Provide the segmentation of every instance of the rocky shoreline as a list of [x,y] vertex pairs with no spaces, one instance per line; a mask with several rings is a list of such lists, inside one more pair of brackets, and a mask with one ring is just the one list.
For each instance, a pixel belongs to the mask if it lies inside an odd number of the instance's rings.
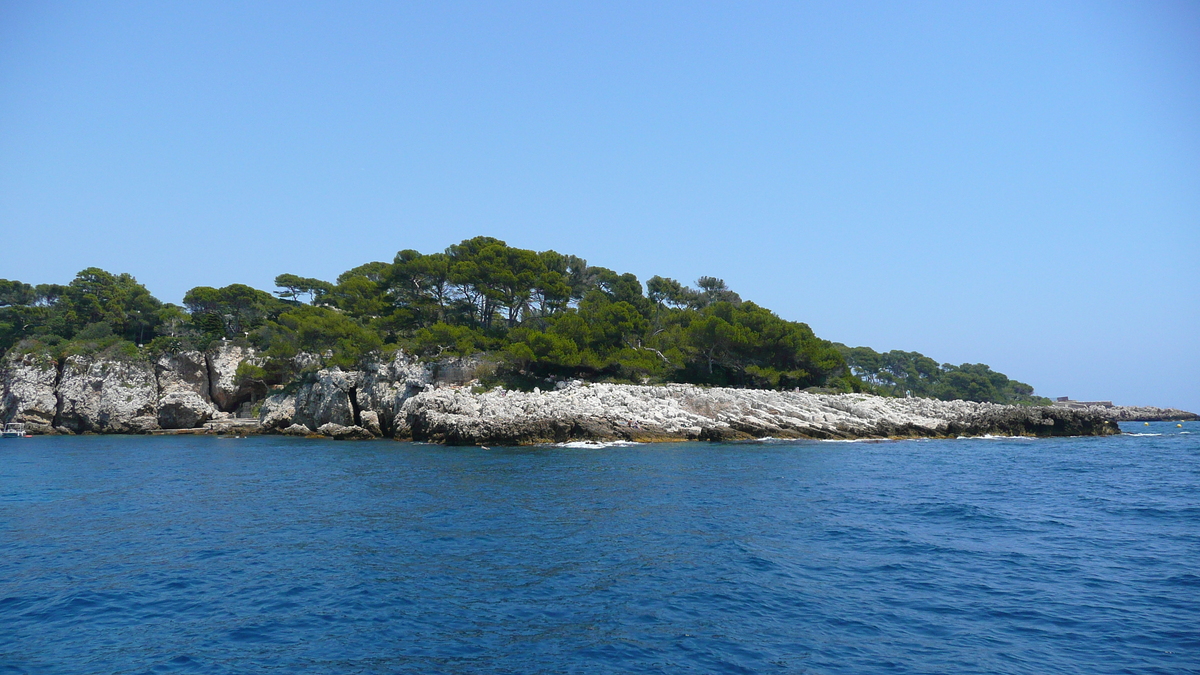
[[1008,406],[962,401],[711,388],[679,384],[652,386],[560,382],[548,391],[479,390],[472,386],[479,363],[466,358],[425,364],[400,353],[357,370],[322,369],[277,390],[259,404],[254,419],[238,418],[234,413],[255,395],[235,377],[239,364],[262,362],[250,347],[224,344],[210,351],[162,354],[155,361],[71,355],[59,362],[38,354],[9,354],[0,365],[0,421],[24,422],[31,433],[274,433],[342,439],[394,438],[451,444],[514,445],[584,441],[633,441],[638,442],[775,438],[854,439],[999,435],[1038,436],[1106,435],[1120,432],[1115,422],[1154,419],[1197,419],[1196,415],[1179,410],[1137,407],[1078,408]]
[[1119,433],[1116,424],[1091,411],[1060,411],[1042,407],[1024,407],[925,399],[898,399],[859,394],[828,395],[793,392],[707,388],[679,384],[659,386],[593,384],[535,393],[496,391],[476,394],[460,389],[438,389],[420,393],[405,404],[406,419],[414,439],[453,444],[531,444],[585,440],[600,441],[623,440],[642,442],[693,440],[743,440],[769,438],[854,439],[978,436],[986,435],[1053,436],[1104,435]]
[[224,345],[208,352],[189,351],[160,355],[155,359],[104,357],[93,355],[70,355],[59,361],[41,353],[9,353],[0,365],[0,421],[24,423],[28,431],[35,434],[108,433],[113,434],[146,433],[161,429],[197,428],[212,420],[229,419],[248,393],[235,383],[237,367],[245,361],[257,362],[253,350],[243,346]]
[[1200,419],[1200,415],[1182,410],[1171,408],[1162,408],[1143,406],[1114,406],[1110,408],[1102,408],[1094,406],[1090,409],[1100,410],[1106,417],[1116,422],[1155,421],[1193,421]]

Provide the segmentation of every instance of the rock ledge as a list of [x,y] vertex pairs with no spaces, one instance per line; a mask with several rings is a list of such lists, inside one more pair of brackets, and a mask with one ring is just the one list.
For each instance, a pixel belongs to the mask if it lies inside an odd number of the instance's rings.
[[1116,424],[1096,411],[924,399],[897,399],[858,394],[827,395],[792,392],[706,388],[689,385],[650,386],[595,384],[534,393],[499,390],[476,394],[461,388],[429,389],[408,399],[402,408],[413,439],[451,444],[521,445],[582,440],[647,442],[691,440],[732,440],[770,437],[832,439],[939,437],[995,435],[1035,436],[1107,435],[1120,433]]

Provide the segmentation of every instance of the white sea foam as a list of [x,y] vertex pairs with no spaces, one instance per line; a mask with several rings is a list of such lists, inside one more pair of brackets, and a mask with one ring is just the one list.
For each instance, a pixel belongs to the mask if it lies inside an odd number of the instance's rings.
[[735,441],[732,441],[736,443],[745,443],[752,444],[756,443],[767,444],[789,444],[813,442],[840,442],[845,443],[868,442],[880,442],[890,440],[890,439],[871,438],[851,439],[825,439],[803,438],[782,438],[766,436],[752,439]]
[[628,441],[610,441],[606,442],[592,441],[572,441],[552,445],[552,447],[579,449],[596,449],[614,447],[632,447],[644,444]]
[[1137,437],[1147,437],[1162,436],[1162,433],[1126,433],[1126,435]]
[[958,436],[957,439],[962,440],[1008,440],[1031,441],[1035,441],[1039,440],[1038,437],[1022,436],[1010,436],[985,434],[981,436]]

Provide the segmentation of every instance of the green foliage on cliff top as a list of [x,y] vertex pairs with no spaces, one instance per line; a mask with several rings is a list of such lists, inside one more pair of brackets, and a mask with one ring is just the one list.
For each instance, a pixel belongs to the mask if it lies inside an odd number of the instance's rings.
[[249,341],[265,353],[267,362],[244,376],[265,382],[288,381],[305,368],[336,365],[351,369],[373,354],[400,348],[428,359],[489,353],[499,381],[527,385],[548,379],[577,378],[594,381],[677,382],[774,389],[813,388],[1000,401],[1033,400],[1031,389],[983,366],[941,366],[917,354],[905,361],[864,348],[849,349],[816,337],[806,324],[783,320],[772,312],[742,298],[717,277],[701,277],[693,288],[657,275],[643,285],[635,276],[592,265],[578,256],[513,248],[493,237],[475,237],[431,255],[403,249],[389,262],[371,262],[347,271],[333,283],[284,273],[276,277],[277,291],[270,293],[243,285],[192,288],[184,297],[183,307],[160,303],[128,274],[115,275],[90,267],[69,284],[36,286],[0,279],[0,350],[32,337],[62,354],[114,349],[117,344],[149,344],[149,350],[205,349],[221,340]]
[[34,286],[16,281],[0,280],[0,348],[6,351],[18,342],[27,341],[52,347],[61,355],[103,352],[117,356],[135,358],[136,345],[157,335],[167,308],[129,274],[114,275],[98,268],[88,268],[78,273],[68,285],[46,284]]

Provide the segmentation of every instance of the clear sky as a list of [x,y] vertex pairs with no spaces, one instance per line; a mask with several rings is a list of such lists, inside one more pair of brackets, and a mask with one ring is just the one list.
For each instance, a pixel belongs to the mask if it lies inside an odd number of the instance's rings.
[[84,266],[132,273],[163,301],[179,302],[188,287],[239,282],[269,290],[280,272],[331,279],[348,268],[411,248],[430,253],[480,233],[526,248],[559,250],[641,278],[720,276],[736,291],[831,340],[877,348],[915,350],[944,362],[982,362],[1036,387],[1038,394],[1200,408],[1200,4],[1163,2],[746,2],[450,3],[0,2],[0,278],[65,284]]

